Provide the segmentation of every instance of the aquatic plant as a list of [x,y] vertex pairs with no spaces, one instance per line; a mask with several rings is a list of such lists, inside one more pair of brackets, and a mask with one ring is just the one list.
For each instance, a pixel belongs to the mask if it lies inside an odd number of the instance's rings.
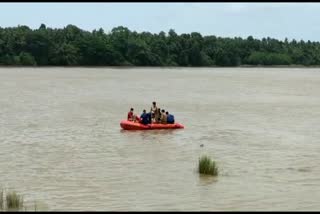
[[218,175],[218,168],[216,163],[214,162],[216,161],[211,160],[211,158],[205,155],[200,158],[199,159],[199,172],[200,174],[204,174],[216,176]]
[[9,210],[21,210],[23,207],[23,196],[21,196],[14,191],[12,192],[8,192],[6,195],[6,209]]
[[4,206],[4,199],[3,194],[4,194],[3,190],[1,190],[0,195],[0,210],[3,210]]
[[[24,199],[22,195],[18,194],[14,191],[8,192],[0,188],[0,212],[3,211],[27,211],[27,207],[24,204]],[[35,200],[34,203],[34,211],[38,211],[38,204]]]

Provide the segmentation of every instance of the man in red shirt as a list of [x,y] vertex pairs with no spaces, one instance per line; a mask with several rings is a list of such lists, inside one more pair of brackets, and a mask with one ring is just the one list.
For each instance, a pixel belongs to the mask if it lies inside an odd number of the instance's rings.
[[132,107],[128,113],[127,120],[130,121],[136,122],[137,120],[139,123],[140,119],[140,118],[134,114],[134,110]]
[[133,111],[135,110],[133,109],[132,107],[128,113],[127,120],[129,121],[133,121],[134,120],[133,116],[134,117]]

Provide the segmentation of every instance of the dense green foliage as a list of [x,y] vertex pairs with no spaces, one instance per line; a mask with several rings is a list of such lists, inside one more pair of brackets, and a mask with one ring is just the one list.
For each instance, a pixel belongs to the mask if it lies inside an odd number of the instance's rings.
[[207,156],[201,156],[203,157],[199,158],[199,163],[198,170],[200,174],[204,174],[216,176],[218,175],[218,168],[215,161],[211,160],[211,158]]
[[251,65],[320,65],[320,42],[288,41],[289,40],[281,41],[269,38],[264,38],[261,40],[255,39],[251,36],[245,39],[241,38],[224,38],[213,36],[203,36],[198,33],[184,34],[178,35],[174,30],[170,30],[168,33],[162,32],[154,34],[147,32],[138,33],[121,26],[112,29],[111,33],[106,33],[101,29],[90,32],[82,30],[75,26],[69,25],[62,29],[57,29],[47,28],[43,23],[38,29],[33,30],[26,26],[21,26],[9,28],[0,28],[0,65],[71,65],[114,66],[123,65],[146,66],[228,66]]

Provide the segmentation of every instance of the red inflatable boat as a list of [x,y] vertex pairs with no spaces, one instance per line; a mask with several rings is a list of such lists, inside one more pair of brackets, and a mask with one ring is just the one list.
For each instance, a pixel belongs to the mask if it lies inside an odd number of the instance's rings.
[[170,124],[150,124],[146,125],[136,122],[134,122],[126,120],[122,120],[120,123],[120,126],[125,130],[144,130],[161,129],[180,129],[185,127],[183,125],[178,123]]

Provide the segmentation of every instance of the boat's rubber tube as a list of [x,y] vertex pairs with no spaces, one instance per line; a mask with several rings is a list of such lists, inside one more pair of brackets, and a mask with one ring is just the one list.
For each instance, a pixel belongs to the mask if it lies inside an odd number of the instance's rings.
[[144,125],[140,123],[136,122],[134,122],[126,120],[122,120],[120,123],[121,128],[125,130],[144,130],[161,129],[180,129],[185,127],[183,125],[178,123],[170,124],[152,124]]

